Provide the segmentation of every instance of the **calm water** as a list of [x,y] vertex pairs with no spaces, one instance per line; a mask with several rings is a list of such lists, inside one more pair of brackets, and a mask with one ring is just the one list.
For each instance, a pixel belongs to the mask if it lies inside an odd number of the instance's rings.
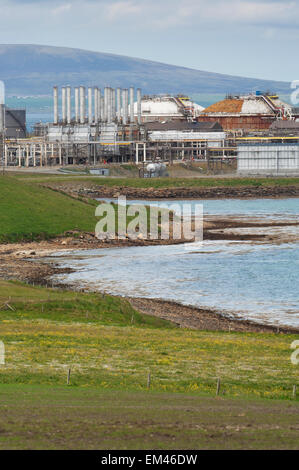
[[[55,259],[63,265],[76,268],[76,272],[66,276],[58,276],[68,282],[73,282],[118,295],[166,299],[200,307],[220,309],[235,316],[276,325],[291,325],[299,327],[299,298],[298,291],[299,243],[287,243],[279,245],[255,244],[249,242],[207,241],[195,251],[183,245],[175,246],[138,247],[85,251],[62,255]],[[299,199],[268,200],[240,200],[204,201],[204,212],[210,214],[227,214],[231,215],[279,217],[297,219],[299,214]]]
[[[127,200],[127,205],[134,204],[142,204],[167,208],[177,205],[182,206],[186,204],[190,204],[194,207],[195,204],[202,204],[205,215],[215,215],[253,217],[265,217],[273,219],[279,218],[299,220],[299,198],[273,199],[231,199],[230,198],[217,200],[213,199],[195,200],[176,200],[169,202],[170,201],[148,200]],[[118,199],[103,199],[108,202],[113,201],[114,203]]]

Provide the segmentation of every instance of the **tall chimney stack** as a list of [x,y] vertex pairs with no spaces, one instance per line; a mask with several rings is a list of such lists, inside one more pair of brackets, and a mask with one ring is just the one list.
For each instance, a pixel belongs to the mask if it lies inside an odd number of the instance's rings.
[[53,91],[54,109],[54,124],[58,124],[59,119],[58,108],[58,87],[56,86],[53,87]]
[[130,123],[133,124],[134,122],[134,87],[130,87]]
[[123,100],[122,98],[123,117],[123,124],[126,125],[128,124],[128,89],[124,89],[122,93],[123,97],[122,95]]
[[109,89],[110,88],[106,87],[104,89],[104,113],[103,117],[104,122],[107,122],[108,118],[108,107],[109,93]]
[[117,93],[116,102],[116,108],[117,120],[119,124],[121,121],[121,90],[118,86],[116,93]]
[[89,87],[88,90],[88,120],[89,124],[92,124],[93,120],[93,110],[92,101],[93,91],[91,87]]
[[76,87],[75,90],[75,122],[78,124],[80,120],[79,103],[79,87]]
[[62,87],[62,121],[64,125],[66,122],[66,88],[64,87]]
[[110,124],[112,121],[112,90],[110,86],[108,89],[108,101],[107,118],[107,122]]
[[115,121],[116,115],[116,90],[114,89],[112,89],[112,121]]
[[142,98],[141,95],[141,90],[139,87],[137,90],[137,118],[139,126],[141,123],[141,118],[142,114],[141,103]]
[[102,97],[102,94],[101,89],[98,89],[98,109],[99,123],[101,123],[102,122],[103,114]]
[[85,123],[86,109],[86,97],[85,95],[86,91],[84,86],[80,86],[80,123],[83,124]]
[[67,101],[67,124],[71,124],[71,87],[69,86],[68,85],[66,89]]
[[0,132],[4,132],[5,124],[5,106],[4,104],[0,104]]
[[98,87],[95,87],[94,90],[94,116],[95,124],[98,124],[99,118],[99,106],[98,91],[99,93]]

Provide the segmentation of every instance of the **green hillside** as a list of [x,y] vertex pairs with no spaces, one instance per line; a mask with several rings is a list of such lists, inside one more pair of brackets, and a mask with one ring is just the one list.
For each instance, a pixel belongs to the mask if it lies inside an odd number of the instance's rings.
[[8,241],[31,240],[39,238],[49,238],[69,230],[93,231],[95,226],[96,220],[94,216],[95,206],[92,202],[88,203],[74,199],[63,194],[42,187],[31,182],[27,182],[8,176],[0,176],[0,242]]

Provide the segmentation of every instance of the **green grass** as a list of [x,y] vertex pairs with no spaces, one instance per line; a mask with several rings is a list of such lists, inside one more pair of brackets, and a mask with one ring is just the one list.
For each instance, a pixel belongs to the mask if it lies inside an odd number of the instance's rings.
[[284,186],[295,185],[299,185],[299,178],[223,178],[206,177],[202,178],[158,178],[144,179],[140,178],[136,179],[128,178],[105,178],[101,181],[92,179],[92,182],[100,185],[112,187],[119,186],[125,186],[137,188],[153,188],[157,189],[162,188],[200,188],[223,187],[242,187],[246,186],[253,187]]
[[63,233],[68,230],[94,231],[96,220],[94,215],[95,209],[94,203],[88,203],[77,200],[65,195],[42,187],[31,182],[8,176],[0,176],[0,191],[1,195],[0,204],[0,242],[12,242],[22,240],[32,240],[40,238],[49,238]]
[[[80,199],[74,198],[68,195],[42,186],[36,180],[17,178],[9,176],[0,176],[0,192],[3,196],[0,200],[0,243],[7,242],[30,241],[45,239],[49,239],[62,234],[68,231],[85,231],[94,233],[97,222],[102,218],[95,216],[95,210],[99,202],[91,199]],[[115,227],[117,232],[118,224],[118,206],[113,204],[115,211]],[[134,215],[126,218],[128,223],[134,219]],[[148,231],[150,222],[148,210]]]
[[[3,322],[15,320],[27,320],[34,321],[41,319],[54,322],[69,323],[78,322],[84,324],[94,323],[109,326],[126,326],[133,325],[137,327],[157,328],[160,327],[174,328],[173,324],[162,319],[142,314],[135,310],[127,300],[98,293],[79,293],[74,291],[57,289],[49,289],[37,286],[32,286],[16,281],[0,281],[0,306],[3,306],[0,312],[0,320]],[[6,299],[10,299],[9,304],[13,309],[5,308]]]
[[[67,367],[72,366],[72,385],[105,389],[138,391],[146,389],[148,370],[152,375],[152,388],[156,391],[199,394],[207,396],[214,395],[217,377],[221,377],[225,394],[230,397],[241,396],[280,399],[291,398],[293,384],[297,383],[298,367],[292,365],[290,359],[291,352],[290,345],[297,335],[284,335],[251,333],[195,331],[176,328],[168,322],[138,313],[124,300],[98,294],[80,293],[48,289],[1,281],[0,286],[0,311],[1,339],[6,345],[6,365],[0,370],[0,383],[12,383],[61,385],[65,383]],[[10,307],[4,307],[8,298]]]
[[96,184],[100,186],[119,187],[150,188],[171,188],[182,187],[191,188],[238,187],[269,187],[276,186],[281,187],[299,185],[299,178],[293,177],[233,177],[216,177],[212,176],[207,177],[185,178],[176,178],[172,177],[166,178],[134,178],[122,177],[108,178],[104,177],[99,178],[82,176],[66,176],[31,173],[14,173],[14,176],[22,180],[31,180],[35,182],[80,182]]
[[187,394],[177,394],[148,392],[131,392],[57,386],[52,387],[23,385],[0,385],[0,400],[1,404],[0,427],[1,433],[0,450],[9,449],[58,449],[131,450],[139,449],[174,450],[183,449],[298,449],[298,407],[296,403],[264,400],[251,400],[205,397]]
[[[4,342],[6,355],[5,365],[0,365],[0,449],[220,449],[298,449],[298,399],[292,399],[293,384],[298,383],[298,367],[290,363],[290,345],[299,335],[196,331],[181,329],[164,320],[141,314],[132,308],[126,300],[105,295],[35,287],[17,282],[0,281],[0,340]],[[221,396],[215,397],[217,377],[221,377]],[[67,372],[71,368],[70,385],[66,384]],[[151,374],[151,384],[149,390],[147,386],[149,370]]]

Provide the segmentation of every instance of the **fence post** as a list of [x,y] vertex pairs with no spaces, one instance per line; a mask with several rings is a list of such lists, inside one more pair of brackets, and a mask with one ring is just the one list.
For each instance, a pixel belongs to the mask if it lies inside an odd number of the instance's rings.
[[151,373],[149,372],[148,374],[147,387],[149,389],[151,385]]
[[221,382],[219,377],[217,380],[216,397],[217,396],[219,396],[221,386]]
[[71,384],[70,383],[71,369],[71,368],[68,369],[67,380],[67,385]]

